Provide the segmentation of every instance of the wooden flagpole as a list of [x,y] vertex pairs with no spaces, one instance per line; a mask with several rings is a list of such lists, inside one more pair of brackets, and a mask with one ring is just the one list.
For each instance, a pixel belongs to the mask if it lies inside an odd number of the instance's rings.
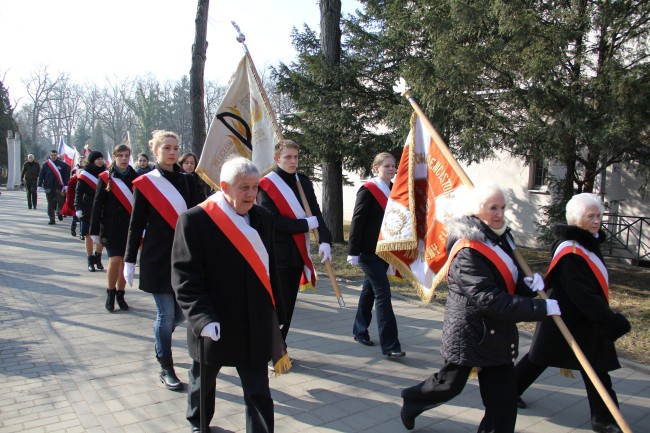
[[[607,391],[566,325],[560,316],[553,315],[552,318],[576,356],[580,364],[585,371],[618,424],[624,433],[633,433],[628,424],[623,417],[618,408]],[[426,127],[432,137],[441,150],[453,164],[465,184],[469,187],[473,187],[473,184],[462,169],[440,136],[432,125],[411,93],[404,79],[400,77],[393,89],[407,99]],[[519,251],[513,243],[512,246],[515,258],[524,272],[526,276],[534,276],[532,271]],[[549,299],[543,290],[538,292],[541,298],[545,300]]]
[[[284,138],[267,95],[262,85],[262,83],[245,43],[245,37],[236,23],[233,20],[231,23],[238,33],[237,41],[241,43],[244,49],[246,55],[251,65],[251,70],[254,76],[270,117],[277,136],[281,139]],[[329,259],[324,263],[340,308],[345,307],[345,302],[343,298]],[[296,183],[302,205],[308,217],[313,216],[304,192],[299,180],[297,178]],[[319,235],[317,229],[312,230],[317,245],[319,243]]]

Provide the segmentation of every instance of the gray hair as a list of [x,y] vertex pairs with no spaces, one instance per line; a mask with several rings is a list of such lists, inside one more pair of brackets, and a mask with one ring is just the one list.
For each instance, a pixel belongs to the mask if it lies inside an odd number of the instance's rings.
[[500,192],[504,199],[507,208],[508,205],[508,193],[503,187],[497,184],[487,184],[485,185],[481,185],[467,191],[465,202],[463,206],[465,208],[463,214],[471,216],[480,215],[488,198],[492,196],[496,192]]
[[573,196],[566,204],[566,219],[568,224],[573,225],[577,225],[588,207],[592,206],[596,206],[600,213],[602,214],[604,210],[604,206],[600,198],[597,194],[589,193],[581,193]]
[[222,166],[220,174],[220,180],[231,186],[235,179],[239,175],[250,176],[255,175],[259,177],[260,173],[257,167],[249,160],[240,156],[236,156],[228,159]]
[[28,154],[27,156],[28,160],[30,157],[33,158],[34,158],[34,155],[32,154]]

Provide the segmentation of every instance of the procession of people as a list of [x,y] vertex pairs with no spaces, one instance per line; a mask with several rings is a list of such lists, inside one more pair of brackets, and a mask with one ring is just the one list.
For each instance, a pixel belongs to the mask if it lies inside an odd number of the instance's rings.
[[[187,320],[186,344],[191,358],[186,417],[193,433],[201,431],[201,417],[209,423],[215,413],[216,378],[223,366],[235,366],[243,388],[247,432],[274,432],[274,405],[269,383],[269,368],[279,375],[291,369],[289,333],[299,291],[316,287],[317,279],[310,252],[310,231],[318,232],[318,254],[323,262],[332,259],[332,236],[324,220],[310,178],[298,172],[300,146],[292,140],[279,140],[274,149],[275,168],[263,177],[258,167],[243,157],[229,158],[221,168],[219,190],[212,194],[196,173],[197,156],[191,153],[179,157],[180,139],[173,131],[153,131],[149,146],[156,163],[151,169],[146,153],[139,154],[137,168],[129,166],[132,148],[122,143],[112,148],[112,162],[108,168],[100,151],[89,152],[84,166],[71,170],[54,149],[41,167],[30,154],[21,175],[27,190],[28,209],[37,208],[37,186],[46,191],[48,225],[74,215],[71,233],[75,237],[77,219],[86,252],[88,271],[103,270],[102,251],[106,248],[108,256],[105,310],[130,310],[124,295],[135,280],[135,268],[139,266],[138,289],[151,294],[156,306],[152,351],[160,366],[158,378],[168,390],[179,391],[186,388],[175,372],[172,350],[173,331]],[[566,206],[566,224],[555,226],[551,261],[545,279],[539,274],[527,275],[515,256],[515,240],[505,218],[509,193],[498,184],[478,184],[463,200],[464,214],[447,220],[447,296],[441,347],[444,364],[422,382],[403,389],[400,417],[405,429],[412,430],[419,415],[449,401],[462,392],[472,372],[476,371],[485,412],[477,427],[479,433],[514,433],[518,409],[527,407],[521,396],[548,366],[579,370],[584,380],[594,432],[615,433],[622,431],[590,378],[557,329],[553,316],[565,319],[614,403],[618,405],[609,372],[620,367],[613,342],[631,330],[626,318],[610,309],[606,267],[598,246],[605,239],[601,227],[603,204],[595,194],[577,194]],[[391,300],[389,264],[374,252],[397,168],[395,156],[383,151],[369,165],[375,175],[359,188],[350,229],[347,263],[361,267],[365,276],[351,333],[353,340],[365,346],[374,347],[370,327],[374,305],[381,354],[392,360],[405,357]],[[530,352],[518,361],[518,321],[538,322]],[[541,299],[536,295],[550,288],[550,299]]]

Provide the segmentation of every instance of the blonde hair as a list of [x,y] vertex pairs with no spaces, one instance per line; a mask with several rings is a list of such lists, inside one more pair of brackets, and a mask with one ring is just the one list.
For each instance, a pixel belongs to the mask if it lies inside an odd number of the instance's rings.
[[152,139],[148,142],[150,150],[153,152],[161,146],[162,146],[164,139],[169,137],[174,138],[180,145],[180,140],[178,136],[175,132],[163,130],[156,130],[152,132]]
[[295,149],[299,151],[300,149],[299,145],[293,141],[288,139],[283,139],[278,142],[275,146],[274,151],[274,155],[275,157],[279,157],[282,151],[287,148]]
[[377,154],[373,160],[372,164],[372,168],[373,172],[376,172],[378,167],[382,165],[385,160],[390,158],[391,159],[396,163],[396,159],[391,153],[387,152],[384,152]]
[[566,204],[566,220],[569,225],[578,225],[587,208],[592,205],[597,207],[602,216],[604,210],[604,206],[600,198],[597,194],[589,193],[581,193],[573,196]]

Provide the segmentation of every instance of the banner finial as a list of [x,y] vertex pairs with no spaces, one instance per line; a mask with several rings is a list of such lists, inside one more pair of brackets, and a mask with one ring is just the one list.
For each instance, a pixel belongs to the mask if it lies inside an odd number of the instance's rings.
[[241,32],[239,27],[236,23],[235,21],[231,21],[231,23],[237,32],[238,34],[236,40],[240,43],[244,43],[246,38],[245,39],[245,35]]

